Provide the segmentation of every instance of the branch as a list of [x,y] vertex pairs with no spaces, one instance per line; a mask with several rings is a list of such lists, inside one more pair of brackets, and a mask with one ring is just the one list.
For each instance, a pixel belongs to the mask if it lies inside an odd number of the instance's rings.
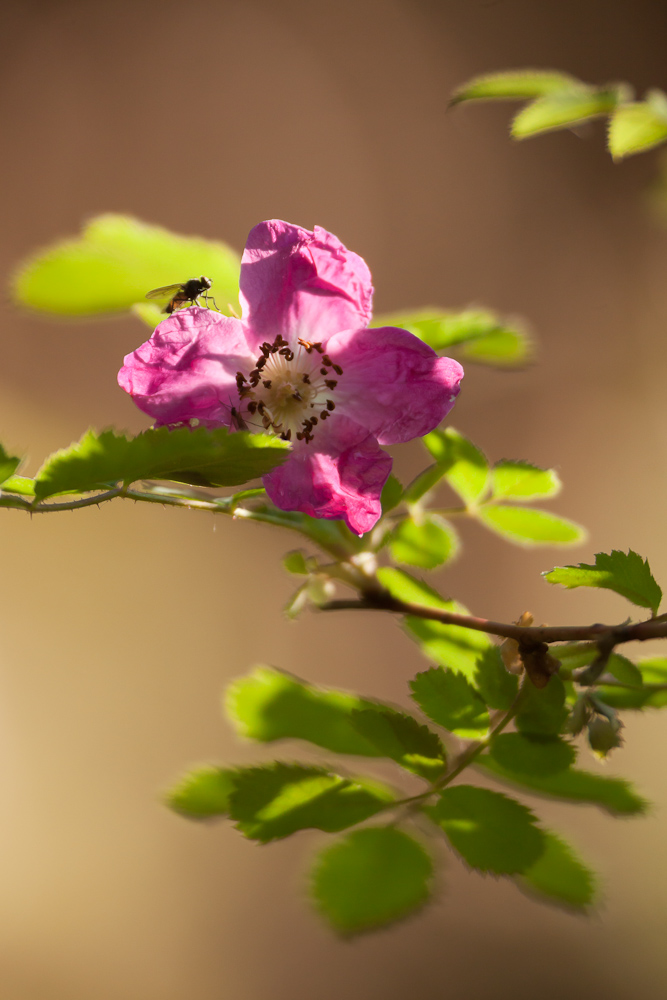
[[384,590],[366,594],[362,600],[334,600],[318,606],[322,611],[349,610],[379,610],[417,617],[470,629],[501,637],[514,639],[524,644],[551,643],[561,641],[599,641],[603,639],[613,645],[636,640],[643,641],[650,639],[667,637],[667,621],[654,619],[632,624],[609,625],[597,623],[586,626],[521,626],[514,623],[505,623],[400,601]]

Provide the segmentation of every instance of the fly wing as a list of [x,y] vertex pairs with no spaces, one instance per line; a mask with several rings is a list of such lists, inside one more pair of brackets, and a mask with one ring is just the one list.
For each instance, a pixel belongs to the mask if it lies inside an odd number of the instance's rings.
[[148,292],[145,297],[148,299],[162,299],[166,301],[175,296],[183,287],[182,283],[177,283],[155,288]]

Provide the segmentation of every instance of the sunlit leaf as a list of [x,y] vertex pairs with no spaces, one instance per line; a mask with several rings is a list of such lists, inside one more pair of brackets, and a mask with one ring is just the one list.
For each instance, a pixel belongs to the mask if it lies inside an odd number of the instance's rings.
[[500,793],[468,785],[457,785],[444,789],[435,805],[426,810],[431,817],[443,830],[454,848],[472,868],[496,874],[513,874],[525,871],[537,861],[545,846],[542,833],[535,825],[535,818],[527,808],[515,800]]
[[601,684],[597,689],[599,696],[603,703],[617,709],[638,710],[652,708],[661,708],[667,706],[667,659],[658,657],[645,659],[634,665],[639,674],[641,686],[631,688]]
[[[19,457],[9,455],[1,444],[0,446],[0,485],[4,484],[13,476],[21,461]],[[4,489],[9,489],[9,486],[5,486]]]
[[388,708],[377,708],[357,710],[352,713],[351,721],[355,729],[378,750],[380,754],[394,760],[406,769],[433,781],[445,769],[446,756],[444,748],[438,736],[411,716]]
[[667,96],[661,91],[651,91],[646,101],[623,104],[614,111],[609,124],[608,148],[615,161],[659,145],[667,140]]
[[491,486],[493,498],[505,500],[545,498],[552,497],[558,494],[562,485],[555,470],[543,470],[527,462],[504,460],[495,464],[491,470]]
[[349,834],[322,852],[317,859],[312,878],[312,892],[316,905],[336,930],[343,934],[353,934],[378,928],[409,915],[424,904],[431,894],[433,863],[423,847],[409,835],[394,827],[370,827]]
[[203,819],[227,815],[229,807],[229,797],[234,785],[235,770],[209,765],[204,765],[193,770],[187,774],[172,788],[165,794],[165,800],[171,809],[193,819]]
[[363,737],[352,725],[352,715],[355,710],[377,709],[377,703],[365,700],[342,691],[320,689],[273,668],[259,666],[250,674],[235,681],[228,690],[226,701],[227,712],[239,732],[246,737],[264,742],[270,742],[280,739],[302,739],[329,750],[339,753],[376,757],[382,755],[375,745]]
[[558,736],[542,736],[517,732],[500,734],[491,741],[489,752],[492,758],[507,770],[518,774],[539,775],[551,775],[567,769],[573,764],[576,758],[576,752],[574,747]]
[[544,851],[534,864],[516,878],[518,885],[529,892],[578,910],[585,910],[595,902],[597,879],[594,872],[585,866],[570,846],[553,832],[542,830],[545,843]]
[[454,104],[473,99],[522,99],[533,98],[568,89],[579,84],[577,79],[559,71],[528,69],[485,74],[472,79],[455,91],[449,104]]
[[185,281],[192,277],[207,276],[213,281],[212,291],[221,310],[229,315],[229,303],[238,305],[239,255],[225,244],[196,237],[183,237],[127,216],[109,214],[90,219],[79,237],[69,238],[37,252],[23,263],[14,278],[13,295],[19,303],[34,309],[62,316],[92,315],[127,311],[134,303],[143,302],[146,293],[156,287]]
[[533,346],[531,339],[526,331],[514,325],[514,328],[500,327],[484,335],[463,344],[458,352],[458,356],[465,362],[472,362],[486,365],[497,368],[522,368],[532,360]]
[[517,114],[512,123],[511,133],[514,138],[521,139],[556,129],[567,128],[609,113],[615,109],[619,101],[619,94],[616,88],[600,89],[580,85],[569,90],[558,91],[538,98],[526,106]]
[[478,449],[466,438],[451,427],[442,430],[438,429],[430,433],[423,438],[424,443],[439,465],[444,468],[444,477],[449,484],[467,504],[475,504],[486,492],[489,470],[488,462],[482,452]]
[[2,483],[2,492],[9,492],[25,496],[32,497],[35,495],[34,480],[30,478],[21,476],[12,475]]
[[526,546],[555,545],[572,545],[582,542],[586,536],[585,530],[574,522],[546,511],[513,505],[493,504],[478,509],[477,516],[484,525],[507,540]]
[[444,310],[436,308],[427,308],[413,312],[374,317],[374,327],[393,326],[408,330],[437,351],[457,349],[453,352],[464,360],[500,367],[516,367],[526,363],[531,353],[531,342],[526,332],[515,322],[509,323],[490,310],[469,309],[461,311]]
[[428,569],[432,569],[450,561],[456,556],[459,548],[459,540],[457,534],[449,523],[437,515],[431,515],[419,520],[407,518],[399,523],[391,534],[389,541],[390,550],[393,558],[396,562]]
[[368,818],[387,806],[395,797],[390,790],[376,783],[350,779],[330,772],[322,768],[275,762],[268,765],[237,769],[229,800],[229,814],[241,832],[249,838],[265,842],[286,837],[300,830],[314,828],[330,832],[337,832]]
[[648,562],[632,550],[626,552],[614,550],[610,553],[596,553],[594,565],[582,564],[571,566],[557,567],[543,574],[547,581],[571,589],[583,586],[609,589],[614,591],[636,605],[648,608],[657,613],[662,597],[662,592],[651,572]]
[[382,585],[386,588],[393,597],[404,602],[432,608],[451,609],[453,602],[449,601],[441,596],[431,587],[423,581],[412,576],[405,571],[394,567],[380,567],[377,572],[377,576]]
[[475,766],[503,781],[544,796],[593,804],[615,815],[639,815],[647,810],[649,803],[639,795],[630,783],[623,779],[572,768],[551,775],[517,774],[509,771],[485,753],[476,759]]
[[413,698],[422,710],[432,721],[458,736],[472,739],[485,737],[489,726],[489,715],[488,710],[479,694],[468,682],[464,676],[436,668],[432,668],[417,675],[410,683]]
[[285,441],[267,435],[242,432],[230,433],[224,428],[211,430],[201,427],[170,430],[165,427],[146,431],[133,438],[109,430],[98,434],[90,429],[80,441],[49,456],[39,471],[35,481],[35,494],[39,499],[65,491],[84,492],[120,482],[128,483],[141,479],[173,479],[197,485],[236,485],[265,474],[288,457],[289,447]]
[[[455,625],[449,625],[408,615],[405,620],[405,625],[408,632],[420,645],[425,656],[446,668],[462,674],[475,686],[480,654],[490,647],[491,642],[485,633]],[[466,609],[455,602],[447,602],[446,610],[466,614]]]

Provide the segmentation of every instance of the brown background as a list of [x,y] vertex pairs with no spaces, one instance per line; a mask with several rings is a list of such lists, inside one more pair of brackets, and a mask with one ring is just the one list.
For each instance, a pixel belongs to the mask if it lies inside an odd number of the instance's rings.
[[[77,230],[82,219],[101,210],[126,211],[181,231],[223,238],[240,248],[251,225],[269,216],[328,227],[367,259],[374,273],[378,311],[413,306],[482,304],[527,317],[540,338],[540,363],[525,374],[498,374],[470,367],[454,421],[494,458],[519,457],[558,467],[567,487],[554,508],[591,526],[590,541],[573,556],[629,545],[649,555],[658,579],[667,580],[667,540],[664,534],[667,294],[664,280],[667,234],[646,209],[645,194],[659,167],[656,153],[614,167],[603,148],[602,126],[511,145],[507,138],[508,107],[467,108],[444,114],[451,89],[477,72],[530,65],[563,69],[593,81],[628,79],[640,89],[667,84],[664,53],[667,7],[651,0],[450,0],[340,0],[336,3],[211,0],[100,3],[5,1],[2,7],[3,222],[0,261],[4,276],[31,249]],[[604,906],[589,921],[546,909],[504,883],[469,874],[451,858],[436,906],[401,927],[349,944],[334,939],[301,900],[306,856],[322,838],[309,834],[259,850],[226,827],[189,825],[160,806],[155,793],[194,760],[254,760],[269,753],[239,743],[219,715],[219,694],[227,680],[266,660],[309,678],[401,702],[419,656],[394,626],[374,618],[309,616],[291,625],[280,614],[291,587],[277,560],[294,540],[263,528],[192,513],[118,504],[55,517],[2,516],[2,653],[0,683],[0,996],[17,1000],[297,1000],[439,996],[451,998],[664,997],[667,882],[663,721],[656,712],[627,725],[627,746],[608,769],[637,779],[657,805],[647,820],[614,821],[592,809],[547,805],[542,811],[598,866],[605,879]],[[50,323],[3,310],[0,403],[3,442],[30,454],[32,472],[46,452],[76,439],[88,425],[146,426],[114,381],[122,357],[145,337],[136,321]],[[549,622],[622,618],[628,607],[614,596],[557,593],[539,580],[539,571],[563,560],[559,552],[513,550],[472,525],[465,533],[467,556],[439,580],[443,588],[492,618],[515,617],[527,607]],[[419,453],[397,449],[398,473],[417,468]]]

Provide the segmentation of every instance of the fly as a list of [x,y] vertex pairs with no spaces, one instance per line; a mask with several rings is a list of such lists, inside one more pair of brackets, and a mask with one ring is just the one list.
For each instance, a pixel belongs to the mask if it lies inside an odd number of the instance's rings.
[[212,282],[208,277],[202,276],[198,278],[192,278],[183,283],[178,283],[156,288],[146,294],[146,299],[167,299],[162,311],[169,314],[190,304],[200,304],[198,299],[202,298],[207,308],[210,300],[215,308],[219,311],[213,296],[208,294],[212,286]]

